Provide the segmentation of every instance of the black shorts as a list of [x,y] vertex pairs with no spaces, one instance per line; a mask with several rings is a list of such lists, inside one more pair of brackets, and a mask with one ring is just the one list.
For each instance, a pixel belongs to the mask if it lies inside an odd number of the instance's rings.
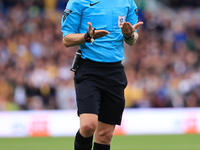
[[127,84],[127,81],[123,66],[121,62],[113,63],[101,63],[88,60],[83,60],[80,66],[76,72],[74,79],[75,83],[76,95],[78,111],[78,115],[85,113],[90,113],[98,115],[98,120],[104,123],[115,125],[116,124],[120,125],[121,123],[122,114],[124,109],[125,103],[124,94],[124,90]]

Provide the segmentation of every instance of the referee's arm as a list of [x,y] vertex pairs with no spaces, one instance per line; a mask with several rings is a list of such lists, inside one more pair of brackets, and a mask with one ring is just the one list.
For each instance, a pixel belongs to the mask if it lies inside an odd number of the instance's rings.
[[84,36],[84,34],[70,34],[66,35],[63,39],[63,44],[67,47],[75,46],[80,45],[84,43],[85,43]]
[[[86,34],[70,34],[66,35],[63,39],[63,44],[67,47],[75,46],[83,44],[86,42],[84,36]],[[89,21],[88,24],[88,32],[91,38],[92,36],[95,39],[100,38],[108,34],[109,34],[109,32],[104,30],[95,30],[94,35],[93,34],[93,30],[94,30],[91,23]]]

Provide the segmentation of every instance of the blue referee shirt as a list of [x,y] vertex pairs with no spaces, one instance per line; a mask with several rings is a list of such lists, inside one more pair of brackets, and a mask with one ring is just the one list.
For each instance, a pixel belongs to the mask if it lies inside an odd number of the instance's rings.
[[74,33],[80,33],[80,34],[88,32],[88,22],[92,22],[92,27],[98,30],[105,30],[111,33],[101,38],[95,39],[93,45],[86,43],[79,46],[80,50],[82,50],[82,59],[88,59],[99,62],[116,62],[120,61],[124,59],[124,54],[123,35],[120,28],[123,22],[129,22],[133,25],[138,22],[138,10],[134,0],[69,0],[63,16],[61,22],[61,30],[63,33],[63,37],[69,34]]

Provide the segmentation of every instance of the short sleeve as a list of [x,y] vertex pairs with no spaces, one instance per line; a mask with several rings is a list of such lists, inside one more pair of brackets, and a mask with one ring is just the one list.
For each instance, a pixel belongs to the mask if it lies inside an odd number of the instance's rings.
[[131,2],[130,7],[128,12],[127,21],[127,22],[131,23],[133,25],[137,23],[138,21],[138,9],[136,5],[134,0],[130,0],[130,4]]
[[80,26],[81,16],[81,12],[82,10],[79,3],[75,0],[70,0],[67,5],[65,11],[64,9],[64,13],[62,17],[61,24],[61,32],[63,33],[63,37],[64,37],[69,34],[72,33],[76,33],[78,32],[79,24]]

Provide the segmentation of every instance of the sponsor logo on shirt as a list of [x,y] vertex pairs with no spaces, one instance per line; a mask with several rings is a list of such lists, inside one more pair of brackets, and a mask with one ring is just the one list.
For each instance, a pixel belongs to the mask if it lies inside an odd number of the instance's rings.
[[99,3],[101,1],[94,3],[90,3],[90,6],[93,6]]

